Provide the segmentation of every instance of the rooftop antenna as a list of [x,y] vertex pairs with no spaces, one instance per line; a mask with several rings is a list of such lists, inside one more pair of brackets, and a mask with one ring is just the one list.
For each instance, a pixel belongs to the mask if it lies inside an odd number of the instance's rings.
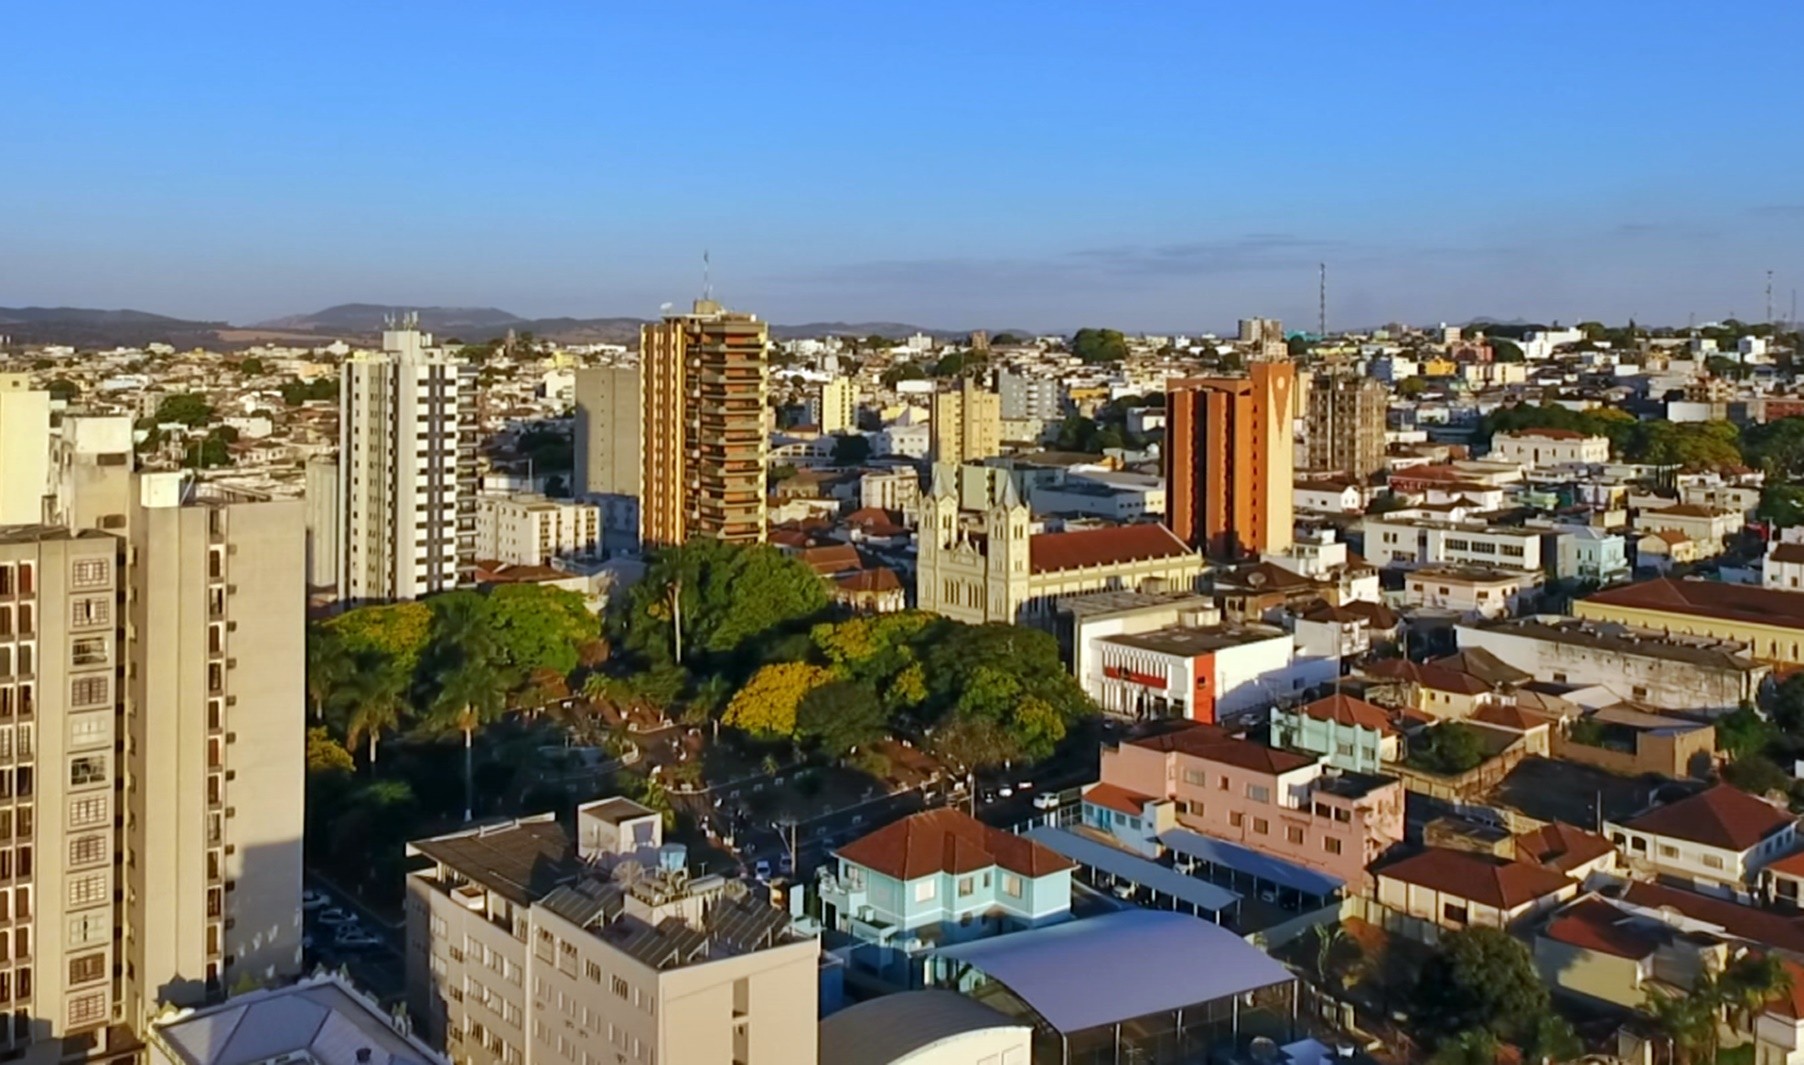
[[1764,323],[1769,324],[1774,322],[1773,309],[1773,270],[1767,269],[1766,274],[1765,296],[1766,302],[1766,312]]
[[710,252],[705,249],[703,255],[704,300],[712,301],[711,269]]
[[1326,341],[1326,266],[1324,262],[1319,264],[1318,321],[1318,335],[1322,340]]

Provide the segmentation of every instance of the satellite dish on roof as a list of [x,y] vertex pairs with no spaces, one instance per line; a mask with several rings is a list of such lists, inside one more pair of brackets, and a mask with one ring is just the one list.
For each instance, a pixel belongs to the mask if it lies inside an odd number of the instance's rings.
[[1279,1048],[1273,1039],[1261,1035],[1253,1039],[1249,1047],[1249,1055],[1252,1061],[1259,1063],[1269,1063],[1278,1061],[1280,1056]]

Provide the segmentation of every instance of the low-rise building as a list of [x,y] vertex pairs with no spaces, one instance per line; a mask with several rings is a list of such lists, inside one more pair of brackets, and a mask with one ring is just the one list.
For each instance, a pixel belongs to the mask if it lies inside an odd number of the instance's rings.
[[1804,597],[1787,591],[1732,585],[1712,581],[1659,578],[1600,591],[1572,604],[1573,615],[1599,622],[1618,622],[1638,628],[1731,641],[1743,645],[1752,659],[1779,667],[1804,666]]
[[1687,504],[1682,504],[1657,510],[1642,509],[1635,521],[1636,530],[1643,534],[1669,532],[1677,533],[1699,546],[1700,557],[1713,557],[1722,552],[1725,542],[1742,524],[1743,518],[1737,512]]
[[1429,565],[1483,565],[1537,571],[1543,567],[1541,531],[1535,529],[1487,525],[1481,522],[1449,522],[1396,514],[1384,516],[1369,516],[1364,519],[1364,557],[1379,567],[1413,567]]
[[834,865],[818,878],[823,925],[872,945],[912,954],[926,947],[1062,921],[1069,917],[1072,863],[1024,837],[988,826],[956,808],[940,808],[913,814],[851,842],[834,852]]
[[1135,718],[1181,717],[1208,723],[1280,701],[1294,699],[1314,687],[1333,682],[1340,674],[1340,659],[1299,657],[1293,635],[1271,625],[1230,623],[1201,627],[1174,627],[1139,633],[1098,638],[1085,656],[1096,668],[1082,678],[1086,691],[1105,712]]
[[1627,540],[1623,535],[1586,525],[1561,525],[1554,528],[1550,535],[1555,541],[1554,576],[1559,579],[1593,581],[1601,585],[1613,584],[1628,579],[1632,572],[1627,553]]
[[598,504],[551,498],[537,494],[527,493],[503,496],[479,495],[476,510],[476,558],[518,565],[535,566],[549,565],[553,559],[572,557],[593,557],[600,553],[602,529],[601,509]]
[[1343,660],[1361,657],[1373,651],[1395,646],[1402,630],[1402,619],[1393,611],[1377,602],[1354,601],[1338,605],[1323,604],[1293,616],[1292,627],[1298,653],[1305,656],[1334,658]]
[[1271,737],[1274,744],[1324,756],[1333,767],[1356,772],[1379,773],[1386,763],[1397,761],[1401,755],[1400,733],[1392,723],[1392,711],[1341,692],[1294,708],[1274,707],[1270,718]]
[[1765,589],[1781,591],[1804,592],[1804,527],[1793,527],[1779,530],[1778,536],[1768,544],[1762,568],[1762,584]]
[[1403,788],[1395,778],[1336,770],[1320,757],[1269,747],[1208,725],[1192,724],[1102,749],[1101,780],[1133,794],[1174,801],[1178,825],[1210,837],[1226,840],[1334,876],[1354,888],[1366,884],[1365,868],[1403,838]]
[[1532,616],[1462,624],[1454,630],[1460,648],[1481,648],[1539,681],[1578,687],[1605,686],[1624,699],[1653,708],[1718,714],[1755,702],[1772,669],[1750,657],[1748,645],[1737,641],[1672,634],[1659,629],[1551,615]]
[[1576,897],[1580,889],[1578,881],[1558,871],[1534,864],[1460,849],[1432,848],[1374,869],[1375,900],[1393,913],[1412,920],[1403,923],[1404,931],[1432,942],[1437,934],[1424,926],[1444,931],[1457,931],[1472,927],[1513,928]]
[[1796,820],[1789,812],[1723,783],[1684,799],[1658,806],[1636,817],[1604,823],[1605,833],[1625,856],[1629,870],[1667,880],[1690,883],[1699,892],[1737,897],[1750,896],[1765,865],[1797,849]]
[[450,1065],[450,1060],[414,1035],[405,1014],[393,1014],[340,975],[322,972],[289,985],[240,993],[217,1005],[171,1012],[153,1021],[146,1034],[144,1059],[151,1065],[269,1065],[272,1061],[312,1065]]
[[1450,611],[1468,618],[1499,618],[1517,613],[1540,586],[1540,574],[1528,571],[1472,566],[1458,567],[1432,566],[1409,573],[1405,583],[1404,602],[1408,605]]
[[[408,845],[408,854],[426,860],[407,880],[407,997],[409,1013],[429,1039],[469,1065],[546,1065],[573,1060],[782,1063],[815,1063],[819,986],[819,942],[791,932],[791,918],[733,880],[687,874],[679,848],[652,847],[659,864],[620,876],[607,875],[652,844],[631,830],[616,837],[627,846],[621,853],[580,847],[550,814],[466,829]],[[614,819],[638,824],[623,807]]]
[[1338,513],[1348,514],[1361,512],[1365,505],[1365,495],[1360,486],[1349,482],[1330,480],[1297,481],[1293,490],[1293,506],[1296,511],[1331,514]]
[[1547,428],[1536,428],[1494,434],[1491,445],[1491,458],[1531,467],[1541,467],[1579,464],[1600,466],[1610,460],[1610,443],[1607,437],[1589,435],[1570,430]]

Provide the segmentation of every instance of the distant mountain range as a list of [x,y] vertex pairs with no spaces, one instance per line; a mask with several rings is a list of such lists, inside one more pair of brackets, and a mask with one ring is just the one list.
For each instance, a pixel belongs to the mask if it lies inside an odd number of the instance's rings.
[[[620,317],[527,319],[493,307],[415,307],[351,302],[312,313],[286,316],[240,327],[221,321],[192,321],[138,311],[77,308],[0,308],[0,335],[24,343],[62,343],[85,347],[146,344],[159,341],[179,345],[244,346],[266,340],[295,341],[374,338],[383,330],[386,320],[403,313],[417,314],[421,328],[442,338],[474,343],[505,336],[510,330],[567,343],[626,343],[636,341],[646,318]],[[969,331],[932,329],[896,322],[819,322],[770,326],[773,338],[786,339],[835,335],[901,339],[920,332],[941,339],[963,339]],[[1028,330],[989,330],[992,337],[1007,331],[1019,336],[1034,335]]]

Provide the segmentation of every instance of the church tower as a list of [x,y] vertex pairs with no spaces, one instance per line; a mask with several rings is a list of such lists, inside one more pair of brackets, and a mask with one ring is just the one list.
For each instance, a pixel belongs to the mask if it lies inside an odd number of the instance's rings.
[[986,511],[985,524],[987,541],[986,562],[986,616],[989,621],[1014,623],[1020,619],[1020,612],[1028,601],[1031,569],[1030,546],[1031,509],[1022,502],[1012,472],[1005,477],[996,502]]

